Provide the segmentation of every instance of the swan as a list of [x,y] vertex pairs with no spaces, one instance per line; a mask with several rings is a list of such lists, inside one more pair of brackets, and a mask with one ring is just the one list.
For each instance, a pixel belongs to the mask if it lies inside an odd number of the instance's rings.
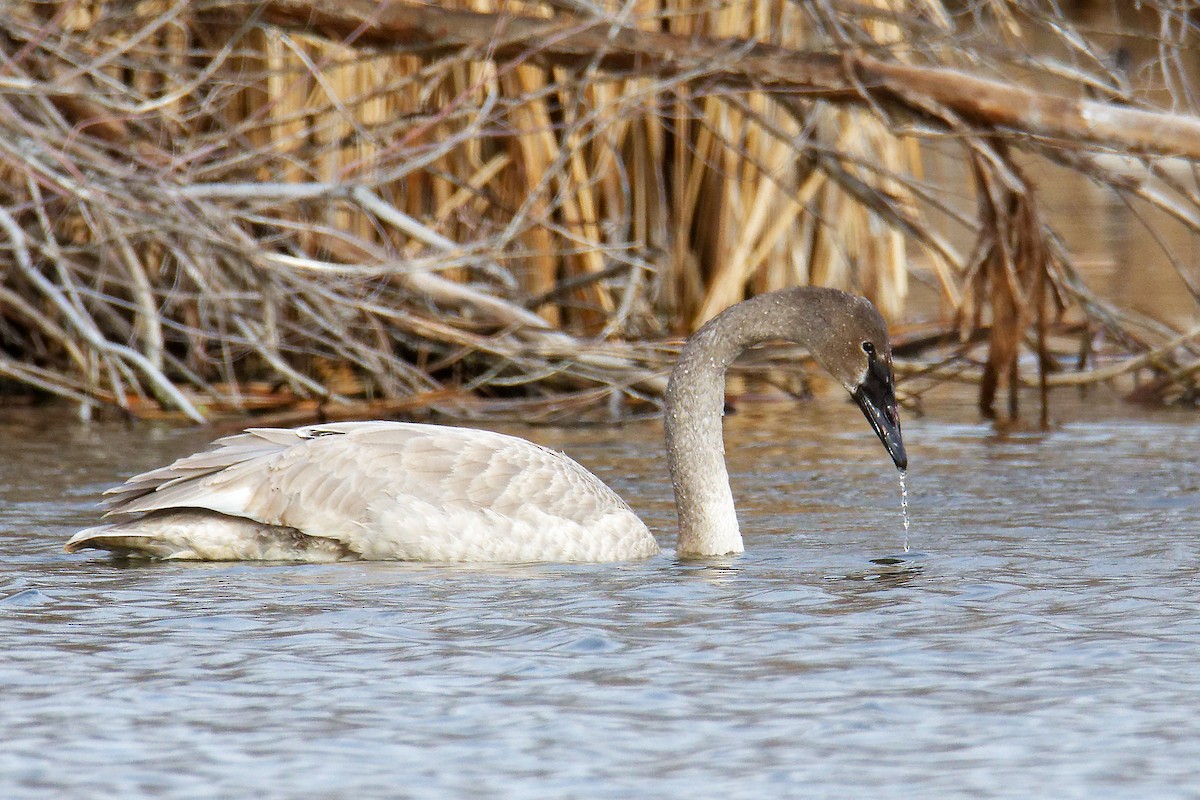
[[[610,487],[567,456],[516,437],[476,429],[384,421],[311,424],[297,429],[252,428],[217,441],[212,448],[135,477],[108,491],[107,514],[127,519],[79,531],[64,545],[67,553],[95,547],[121,555],[169,559],[334,561],[355,559],[488,562],[577,561],[596,562],[641,559],[660,552],[648,528]],[[741,553],[743,547],[724,458],[722,423],[725,371],[745,348],[765,340],[786,339],[807,347],[817,362],[851,393],[899,471],[908,467],[897,410],[886,323],[868,300],[828,287],[794,287],[760,295],[731,306],[686,341],[665,393],[665,427],[668,462],[678,513],[677,556],[686,558]]]

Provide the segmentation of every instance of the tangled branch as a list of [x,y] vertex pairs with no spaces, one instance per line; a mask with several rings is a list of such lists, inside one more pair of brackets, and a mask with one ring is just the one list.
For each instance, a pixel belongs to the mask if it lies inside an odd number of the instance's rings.
[[[941,300],[939,334],[954,333],[956,363],[925,376],[975,376],[988,414],[1005,387],[1015,416],[1022,352],[1035,355],[1041,387],[1108,379],[1150,368],[1159,396],[1194,397],[1200,346],[1177,320],[1142,317],[1091,290],[1045,213],[1029,159],[1066,168],[1163,223],[1200,233],[1200,190],[1189,166],[1200,156],[1200,128],[1180,56],[1192,34],[1168,5],[1146,4],[1163,20],[1156,55],[1138,75],[1063,18],[1032,3],[996,0],[953,13],[939,2],[776,3],[740,20],[719,3],[663,13],[558,0],[498,13],[464,3],[410,4],[393,0],[101,3],[17,3],[0,41],[0,375],[13,385],[144,415],[165,407],[197,421],[215,413],[291,409],[297,413],[389,413],[433,406],[459,415],[519,407],[527,414],[654,406],[674,345],[653,343],[693,326],[749,292],[809,280],[867,292],[893,319],[903,313],[910,277],[931,283]],[[973,204],[955,198],[965,190],[921,178],[922,158],[956,153]],[[1185,259],[1166,253],[1184,287],[1200,301],[1200,279]],[[1058,55],[1032,58],[1019,41],[1035,34],[1055,37]],[[1080,340],[1077,354],[1060,347],[1067,328]]]

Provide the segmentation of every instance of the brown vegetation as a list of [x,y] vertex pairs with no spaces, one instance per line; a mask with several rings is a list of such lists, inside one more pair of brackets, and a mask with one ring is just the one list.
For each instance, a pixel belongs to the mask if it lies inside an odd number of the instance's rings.
[[[1200,158],[1200,122],[1189,107],[1188,22],[1150,3],[1131,26],[1160,25],[1156,48],[1130,89],[1118,39],[1108,42],[1017,2],[976,3],[968,13],[942,3],[639,2],[600,6],[578,0],[496,5],[481,0],[425,5],[369,1],[128,3],[16,3],[0,42],[0,374],[13,385],[145,415],[160,407],[198,420],[219,412],[294,409],[297,417],[427,412],[559,415],[656,403],[674,347],[662,335],[681,333],[748,293],[808,280],[866,292],[894,319],[901,319],[911,276],[937,288],[944,321],[899,335],[910,394],[947,378],[978,381],[987,414],[1003,388],[1015,417],[1021,352],[1034,353],[1042,385],[1099,381],[1149,368],[1141,395],[1194,397],[1200,361],[1196,332],[1130,313],[1089,291],[1041,210],[1032,175],[1039,162],[1057,164],[1105,185],[1137,209],[1161,209],[1167,224],[1200,230],[1200,193],[1191,174],[1167,167]],[[964,190],[923,180],[922,156],[935,149],[960,155],[975,211],[955,199]],[[1179,274],[1191,288],[1195,273],[1178,259]]]

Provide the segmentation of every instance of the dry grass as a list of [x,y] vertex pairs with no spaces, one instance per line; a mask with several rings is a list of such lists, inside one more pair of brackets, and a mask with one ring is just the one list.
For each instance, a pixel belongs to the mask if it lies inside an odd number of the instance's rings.
[[[1074,277],[1068,256],[1047,246],[1045,225],[1010,154],[977,124],[931,104],[916,116],[849,96],[846,103],[722,83],[723,60],[670,73],[601,67],[600,58],[563,67],[539,59],[555,42],[531,42],[515,56],[492,58],[489,42],[444,53],[405,54],[263,24],[253,3],[231,16],[227,3],[66,1],[16,4],[0,44],[0,225],[4,271],[0,281],[0,376],[42,392],[146,415],[161,407],[192,417],[294,406],[304,414],[337,414],[336,405],[396,414],[432,407],[451,413],[562,413],[577,417],[581,405],[616,414],[655,401],[673,348],[636,342],[684,332],[749,293],[807,281],[863,291],[894,319],[903,311],[913,261],[922,263],[963,331],[992,330],[983,391],[1017,385],[1015,362],[1035,317],[1043,336],[1056,308],[1079,303],[1101,324],[1128,335],[1128,320],[1096,301]],[[557,19],[567,11],[612,27],[765,43],[788,49],[866,51],[900,62],[956,61],[956,23],[938,1],[798,4],[784,0],[737,2],[504,3],[506,12]],[[921,210],[946,203],[920,176],[920,139],[948,132],[960,137],[977,176],[978,213],[958,215],[977,233],[975,254],[958,253]],[[1193,221],[1195,192],[1147,184],[1121,187]],[[987,24],[1016,35],[1009,7],[991,3]],[[1161,326],[1146,337],[1128,352],[1156,347],[1178,333]],[[1087,156],[1035,141],[1028,146],[1060,161]],[[495,13],[489,0],[466,0],[439,7]],[[1092,63],[1077,83],[1104,84],[1104,72]],[[1181,381],[1196,379],[1187,357],[1172,367]]]

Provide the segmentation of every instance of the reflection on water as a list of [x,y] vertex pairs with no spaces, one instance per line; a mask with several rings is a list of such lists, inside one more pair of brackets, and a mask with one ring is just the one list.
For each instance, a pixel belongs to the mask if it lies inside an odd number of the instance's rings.
[[[894,470],[854,407],[829,399],[797,408],[787,404],[730,417],[730,461],[748,549],[741,557],[679,563],[671,555],[632,564],[471,566],[369,563],[302,565],[121,563],[60,553],[66,536],[94,519],[96,494],[115,480],[201,446],[209,434],[112,425],[77,426],[37,416],[0,422],[0,727],[0,797],[24,797],[835,797],[1186,797],[1193,791],[1200,748],[1200,536],[1200,426],[1181,412],[1129,417],[1129,408],[1071,409],[1064,394],[1058,427],[1045,434],[1000,436],[972,419],[970,404],[904,423],[912,460],[913,552],[904,553]],[[656,423],[622,429],[526,432],[595,468],[659,531],[671,525],[671,497]]]

